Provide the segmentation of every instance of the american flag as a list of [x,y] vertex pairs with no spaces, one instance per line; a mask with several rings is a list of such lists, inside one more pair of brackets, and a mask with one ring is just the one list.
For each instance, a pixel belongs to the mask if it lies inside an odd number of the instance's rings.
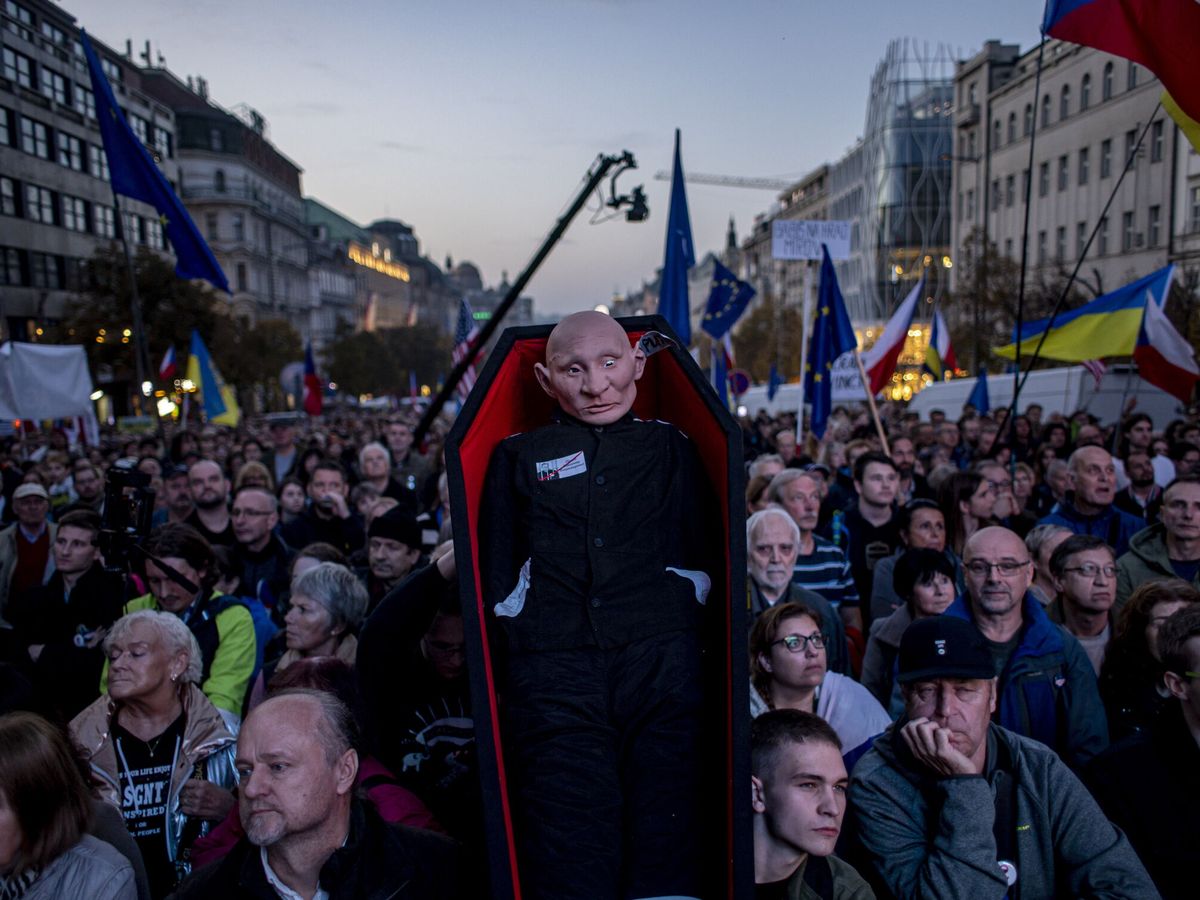
[[1103,361],[1095,359],[1081,361],[1081,365],[1091,374],[1094,379],[1096,390],[1100,388],[1102,380],[1107,368]]
[[[475,324],[471,307],[464,297],[461,301],[455,332],[452,356],[454,365],[457,366],[474,351],[473,344],[480,331]],[[465,399],[476,381],[475,367],[472,362],[465,371],[456,388],[459,397]]]

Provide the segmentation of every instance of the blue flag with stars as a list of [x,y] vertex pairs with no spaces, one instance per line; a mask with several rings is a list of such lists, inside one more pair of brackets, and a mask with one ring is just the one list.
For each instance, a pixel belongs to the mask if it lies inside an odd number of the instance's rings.
[[743,313],[756,292],[752,286],[740,280],[727,268],[719,262],[714,261],[712,284],[701,326],[703,330],[715,339],[720,339],[729,331]]
[[694,251],[680,153],[680,131],[676,128],[673,171],[663,265],[662,269],[658,311],[667,321],[685,347],[691,343],[690,305],[688,285],[688,270],[695,265]]
[[159,213],[159,220],[176,256],[176,274],[185,279],[204,279],[223,292],[230,293],[226,276],[179,199],[143,144],[133,132],[116,102],[112,90],[86,32],[81,29],[80,38],[89,69],[97,117],[114,192],[150,204]]
[[823,258],[820,276],[817,314],[813,324],[805,375],[805,395],[811,404],[810,432],[819,439],[823,438],[827,422],[832,409],[831,370],[837,358],[857,347],[857,339],[848,316],[827,246],[822,245]]

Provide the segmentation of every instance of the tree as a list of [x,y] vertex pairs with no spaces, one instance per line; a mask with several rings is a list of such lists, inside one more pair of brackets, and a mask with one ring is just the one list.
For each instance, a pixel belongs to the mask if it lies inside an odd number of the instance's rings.
[[750,372],[751,380],[757,383],[767,382],[772,364],[776,365],[781,376],[788,379],[799,375],[802,336],[801,309],[793,305],[780,306],[779,299],[768,291],[751,301],[751,307],[735,328],[732,338],[737,366]]
[[[80,298],[69,306],[63,321],[51,335],[51,339],[61,343],[82,343],[94,371],[100,364],[111,368],[113,380],[134,382],[136,374],[135,342],[133,337],[128,268],[124,254],[117,243],[99,247],[87,264],[89,288]],[[218,322],[223,319],[220,299],[201,283],[179,279],[171,262],[141,246],[134,260],[152,371],[146,375],[153,379],[155,368],[169,346],[175,346],[181,358],[189,343],[192,329],[197,328],[206,341],[212,341]]]
[[278,380],[279,372],[288,364],[303,358],[303,350],[300,336],[290,322],[282,319],[265,319],[250,327],[246,319],[238,317],[226,317],[218,321],[210,348],[227,383],[237,387],[239,394],[239,403],[249,409],[240,396],[256,388],[262,393],[267,408],[283,408],[283,390]]
[[422,323],[409,327],[344,334],[327,348],[330,374],[343,390],[353,394],[408,394],[410,385],[409,372],[414,373],[418,384],[433,384],[450,372],[453,366],[451,337],[433,325]]

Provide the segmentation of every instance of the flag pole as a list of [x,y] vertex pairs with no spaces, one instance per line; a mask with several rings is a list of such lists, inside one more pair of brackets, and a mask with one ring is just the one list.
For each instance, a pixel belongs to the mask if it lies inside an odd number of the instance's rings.
[[806,375],[811,311],[811,293],[808,289],[808,280],[806,277],[804,295],[802,303],[800,376],[797,410],[796,443],[798,448],[802,446],[804,437],[804,414]]
[[890,449],[885,432],[883,428],[876,404],[859,350],[855,347],[853,353],[867,398],[869,409],[884,453],[890,457]]

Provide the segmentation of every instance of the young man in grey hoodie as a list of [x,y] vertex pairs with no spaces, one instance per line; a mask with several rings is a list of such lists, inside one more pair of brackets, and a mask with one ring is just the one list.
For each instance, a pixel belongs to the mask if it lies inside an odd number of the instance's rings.
[[1160,896],[1125,836],[1110,824],[1081,782],[1048,746],[991,723],[997,696],[992,655],[977,631],[964,620],[944,615],[913,622],[900,641],[898,676],[905,701],[905,715],[887,731],[853,769],[849,794],[851,843],[859,853],[850,856],[881,897],[995,898],[1116,897],[1154,898]]

